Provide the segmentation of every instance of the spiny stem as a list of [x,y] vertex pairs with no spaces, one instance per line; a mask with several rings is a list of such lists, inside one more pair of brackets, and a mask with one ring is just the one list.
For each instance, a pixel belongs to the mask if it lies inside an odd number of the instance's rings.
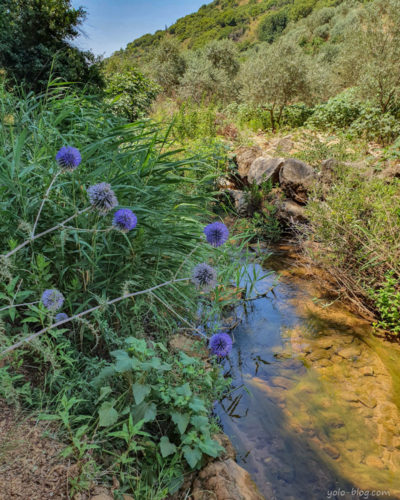
[[179,279],[174,279],[141,291],[135,292],[121,296],[91,308],[66,319],[53,324],[49,326],[44,328],[37,332],[23,339],[9,347],[0,353],[0,356],[3,356],[8,353],[13,351],[26,343],[28,343],[48,331],[55,328],[65,324],[76,319],[87,315],[103,307],[115,304],[123,300],[140,295],[151,292],[162,287],[173,284],[179,282],[188,281],[192,278],[181,278]]
[[40,233],[30,238],[19,245],[8,253],[3,256],[6,258],[8,258],[26,246],[30,243],[41,237],[54,231],[62,227],[69,222],[78,216],[90,210],[91,206],[77,212],[65,220],[55,226]]
[[44,196],[38,211],[34,225],[32,230],[31,237],[33,239],[35,235],[36,228],[43,208],[46,201],[47,201],[51,189],[58,176],[60,175],[60,171],[58,171],[54,176]]
[[0,312],[1,312],[8,309],[25,306],[35,305],[39,303],[39,301],[35,301],[35,302],[26,303],[16,304],[11,305],[0,308]]

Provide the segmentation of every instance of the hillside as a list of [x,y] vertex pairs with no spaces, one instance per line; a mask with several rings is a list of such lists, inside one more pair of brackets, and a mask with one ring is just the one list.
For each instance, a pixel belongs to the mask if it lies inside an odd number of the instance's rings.
[[159,30],[153,34],[147,34],[133,41],[127,45],[126,49],[115,52],[111,59],[120,59],[139,60],[146,57],[163,39],[170,37],[178,41],[182,48],[193,49],[200,48],[212,40],[230,39],[237,43],[240,50],[244,50],[258,42],[264,41],[271,42],[280,35],[289,23],[297,21],[307,16],[312,12],[321,8],[340,5],[344,0],[216,0],[203,6],[196,12],[179,19],[171,26],[164,30]]

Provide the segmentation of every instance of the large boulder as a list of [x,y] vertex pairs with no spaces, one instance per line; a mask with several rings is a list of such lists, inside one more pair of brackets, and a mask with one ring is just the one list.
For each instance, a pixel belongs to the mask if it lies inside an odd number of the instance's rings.
[[300,160],[291,158],[284,161],[284,163],[279,172],[279,178],[280,186],[288,197],[301,204],[307,204],[308,194],[316,178],[316,174],[313,168]]
[[285,162],[285,158],[278,158],[258,157],[252,164],[249,170],[247,177],[249,183],[251,184],[255,183],[259,185],[269,180],[273,183],[277,183],[279,179],[279,173],[281,169]]
[[277,207],[278,209],[276,213],[277,219],[289,226],[294,224],[303,223],[307,222],[307,218],[305,212],[305,207],[299,204],[292,200],[284,200],[280,201]]
[[243,469],[233,459],[229,459],[222,462],[212,462],[200,472],[193,485],[192,496],[193,500],[265,500],[252,480],[248,472]]
[[262,149],[258,146],[252,146],[250,147],[243,147],[239,148],[236,152],[236,163],[238,166],[238,173],[240,177],[244,180],[246,180],[248,172],[254,160],[262,155]]

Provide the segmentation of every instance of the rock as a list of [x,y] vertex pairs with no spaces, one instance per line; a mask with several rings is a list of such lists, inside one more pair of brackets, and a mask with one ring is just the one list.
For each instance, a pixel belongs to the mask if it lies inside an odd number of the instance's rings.
[[290,225],[298,223],[303,223],[307,222],[307,219],[304,206],[300,205],[294,201],[290,200],[286,200],[277,203],[278,209],[276,213],[276,217],[285,224]]
[[257,146],[252,146],[250,147],[242,147],[237,150],[236,155],[236,163],[238,166],[238,170],[239,176],[243,179],[247,178],[247,175],[250,168],[255,159],[261,156],[263,152],[261,148]]
[[322,349],[317,349],[312,352],[308,357],[309,360],[312,361],[316,361],[324,359],[329,359],[330,357],[330,353],[325,349],[320,348]]
[[244,191],[230,189],[225,191],[231,198],[235,209],[238,215],[238,216],[242,217],[251,216],[253,212],[252,206],[249,200],[249,197]]
[[382,461],[379,457],[373,456],[368,456],[365,461],[366,465],[374,469],[384,469],[385,467],[384,463]]
[[316,177],[315,171],[312,167],[301,161],[296,159],[290,158],[285,161],[279,173],[279,181],[282,188],[288,197],[302,204],[306,204],[308,198],[308,194]]
[[229,438],[226,434],[222,433],[220,433],[213,436],[213,439],[217,441],[225,450],[225,452],[219,457],[223,460],[230,459],[236,460],[236,452],[234,447]]
[[90,500],[114,500],[114,497],[107,494],[101,493],[103,494],[96,495],[91,497]]
[[282,138],[277,142],[276,146],[276,150],[278,153],[281,152],[288,153],[293,149],[294,145],[291,134]]
[[322,337],[317,340],[316,343],[320,349],[330,349],[333,345],[334,343],[332,338],[328,337]]
[[222,176],[218,178],[216,182],[217,183],[218,189],[222,190],[227,189],[233,189],[236,187],[235,186],[234,182],[227,177],[226,176]]
[[282,388],[288,390],[290,389],[293,384],[294,383],[290,380],[284,377],[277,376],[270,379],[273,386]]
[[337,168],[338,164],[337,160],[333,158],[328,158],[330,159],[323,160],[321,163],[321,172],[324,173],[328,172],[330,173],[334,171]]
[[327,444],[323,446],[323,451],[329,456],[333,459],[338,459],[340,456],[340,452],[334,446]]
[[395,178],[400,178],[400,162],[396,164],[392,165],[387,168],[380,173],[379,178],[390,181],[391,180]]
[[208,465],[200,472],[193,485],[192,496],[193,500],[265,500],[252,480],[249,473],[242,468],[235,462],[231,458],[222,462],[213,462]]
[[360,348],[356,346],[350,346],[337,350],[337,354],[343,358],[348,359],[356,358],[360,356],[361,352]]
[[190,356],[197,357],[207,356],[207,350],[195,339],[182,334],[177,333],[170,339],[169,344],[171,349],[178,352],[182,351]]
[[252,163],[247,175],[247,179],[250,184],[257,183],[255,184],[260,185],[264,182],[271,180],[273,184],[279,182],[279,173],[281,168],[285,162],[285,158],[277,158],[259,157]]
[[373,368],[369,366],[368,366],[361,368],[359,371],[360,374],[364,376],[375,376]]

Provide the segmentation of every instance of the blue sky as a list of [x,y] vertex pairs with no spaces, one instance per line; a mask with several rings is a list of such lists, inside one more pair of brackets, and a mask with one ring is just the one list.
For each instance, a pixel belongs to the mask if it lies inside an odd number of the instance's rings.
[[169,26],[175,22],[178,18],[196,11],[202,5],[211,0],[98,0],[72,0],[72,5],[76,7],[83,6],[87,11],[87,19],[81,28],[84,33],[75,43],[80,49],[91,49],[97,55],[109,55],[115,51],[125,47],[131,41],[146,33],[152,33],[159,29],[164,29],[165,25]]

